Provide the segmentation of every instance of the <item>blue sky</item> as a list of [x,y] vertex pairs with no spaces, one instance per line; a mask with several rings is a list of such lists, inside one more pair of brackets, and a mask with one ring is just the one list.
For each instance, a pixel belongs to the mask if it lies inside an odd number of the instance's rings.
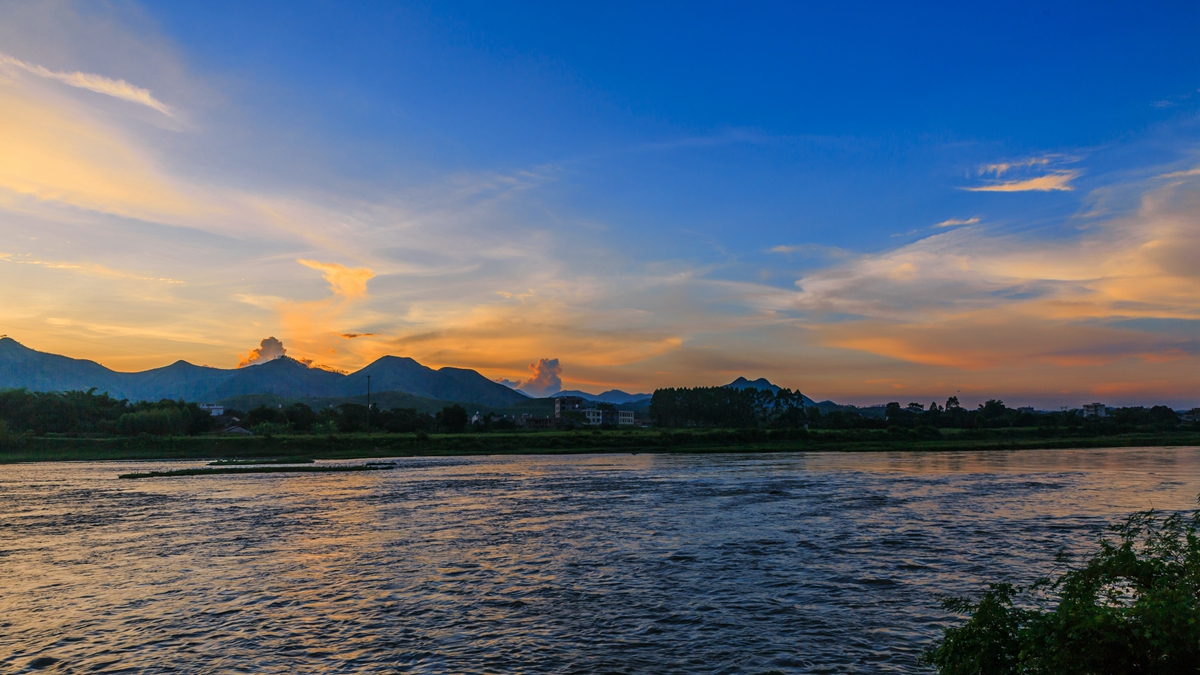
[[295,356],[353,369],[386,352],[542,387],[538,360],[558,358],[565,387],[638,389],[765,376],[816,397],[860,402],[996,395],[1013,403],[1076,404],[1092,398],[1197,405],[1200,350],[1200,299],[1195,290],[1197,116],[1200,103],[1200,6],[1033,3],[977,7],[961,2],[908,8],[887,4],[578,4],[173,2],[96,5],[53,2],[22,4],[0,31],[0,92],[16,111],[3,120],[29,157],[55,157],[64,164],[17,160],[0,167],[1,285],[30,289],[28,302],[0,312],[0,328],[33,347],[95,358],[120,369],[162,365],[178,358],[232,367],[268,334],[278,336]]

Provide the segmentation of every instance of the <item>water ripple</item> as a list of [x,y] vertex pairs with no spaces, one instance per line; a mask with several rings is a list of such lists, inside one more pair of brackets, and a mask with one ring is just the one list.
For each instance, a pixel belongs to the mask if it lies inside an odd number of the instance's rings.
[[115,480],[118,473],[179,468],[187,463],[82,463],[5,466],[0,474],[0,672],[458,673],[920,673],[915,658],[949,619],[938,607],[937,594],[975,591],[987,580],[1028,581],[1051,571],[1055,550],[1084,550],[1108,522],[1142,508],[1189,509],[1200,489],[1200,449],[1163,448],[1028,452],[741,455],[715,456],[634,455],[404,459],[394,471],[365,473],[226,475],[132,482]]

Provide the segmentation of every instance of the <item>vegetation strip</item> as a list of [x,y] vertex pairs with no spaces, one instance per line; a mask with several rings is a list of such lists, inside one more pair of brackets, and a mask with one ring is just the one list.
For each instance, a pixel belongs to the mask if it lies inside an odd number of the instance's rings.
[[801,431],[803,430],[738,430],[562,432],[463,434],[458,435],[350,434],[323,437],[308,435],[285,436],[268,439],[257,437],[226,438],[209,436],[162,438],[112,438],[28,437],[20,447],[0,447],[0,464],[25,462],[124,460],[254,460],[257,465],[263,457],[299,457],[323,460],[382,459],[398,457],[541,454],[650,453],[704,454],[713,453],[957,451],[1177,446],[1200,446],[1200,432],[1188,430],[1111,434],[1044,434],[1032,429],[946,430],[936,438],[923,438],[914,434],[872,430]]
[[197,468],[166,471],[154,471],[143,473],[132,473],[119,475],[119,479],[134,479],[168,477],[202,476],[206,475],[233,474],[278,473],[318,473],[351,472],[385,470],[394,468],[394,464],[382,464],[368,463],[368,464],[344,466],[238,466],[214,468]]
[[316,460],[306,457],[269,457],[265,458],[231,459],[220,459],[206,464],[210,466],[264,465],[283,464],[312,464]]

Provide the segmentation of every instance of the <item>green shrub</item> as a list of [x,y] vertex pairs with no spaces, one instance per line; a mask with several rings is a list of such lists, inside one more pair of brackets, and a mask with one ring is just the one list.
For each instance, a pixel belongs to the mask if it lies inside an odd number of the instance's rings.
[[325,421],[313,424],[309,430],[312,435],[331,436],[338,432],[338,428],[336,422],[332,421]]
[[278,435],[287,434],[291,429],[290,425],[286,423],[270,422],[263,422],[252,426],[250,430],[256,435],[267,438],[272,438]]
[[1189,516],[1175,514],[1164,517],[1153,511],[1133,514],[1099,542],[1099,549],[1081,569],[1071,569],[1052,582],[1046,578],[1025,589],[1006,584],[992,584],[977,602],[955,597],[944,601],[947,610],[970,615],[964,624],[947,629],[943,638],[926,651],[925,660],[943,675],[1005,675],[1196,674],[1200,671],[1200,510]]
[[133,436],[144,434],[160,436],[181,435],[185,433],[185,420],[179,409],[174,407],[165,407],[122,414],[116,423],[117,433],[128,436]]
[[10,430],[6,421],[0,419],[0,450],[14,449],[23,445],[24,436]]

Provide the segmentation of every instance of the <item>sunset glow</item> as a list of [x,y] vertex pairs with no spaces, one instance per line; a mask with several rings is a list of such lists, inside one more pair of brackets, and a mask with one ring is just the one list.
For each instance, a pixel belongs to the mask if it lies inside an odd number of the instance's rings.
[[[715,385],[744,374],[846,404],[1000,397],[1012,405],[1076,405],[1100,396],[1110,403],[1200,406],[1200,51],[1191,19],[1175,22],[1179,32],[1142,33],[1122,18],[1077,27],[1077,42],[997,58],[988,18],[964,15],[937,30],[881,11],[858,25],[799,10],[785,18],[749,15],[733,25],[693,24],[661,9],[632,17],[614,7],[598,18],[530,8],[511,17],[481,6],[411,9],[214,10],[201,5],[98,6],[55,2],[11,6],[0,33],[0,330],[33,349],[91,359],[118,370],[152,369],[181,359],[226,368],[252,364],[270,336],[296,358],[332,368],[355,370],[384,355],[409,356],[431,367],[458,366],[545,392]],[[1020,8],[1009,29],[1036,32],[1083,18]]]

